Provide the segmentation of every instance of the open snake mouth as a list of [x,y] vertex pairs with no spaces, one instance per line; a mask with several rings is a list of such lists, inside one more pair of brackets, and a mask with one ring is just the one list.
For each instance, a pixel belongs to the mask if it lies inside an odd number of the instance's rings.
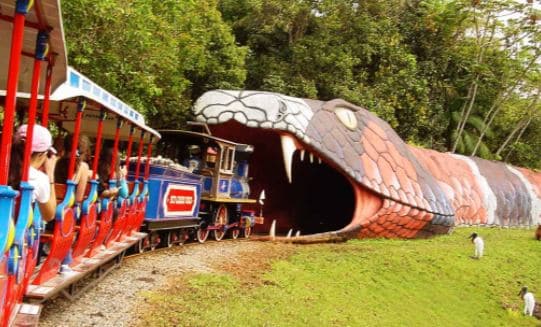
[[232,120],[223,123],[209,126],[213,135],[240,143],[253,144],[255,149],[250,159],[251,193],[257,196],[264,188],[266,195],[264,210],[265,221],[264,230],[268,231],[272,221],[276,220],[276,234],[286,235],[291,229],[293,234],[299,232],[304,235],[340,230],[350,223],[354,214],[356,201],[354,189],[350,180],[313,148],[289,133],[272,129],[252,128]]
[[434,234],[449,229],[453,222],[454,213],[449,201],[436,181],[417,160],[409,148],[392,129],[388,124],[365,109],[340,99],[325,101],[295,98],[275,93],[256,91],[213,90],[205,93],[195,102],[192,109],[196,120],[207,123],[214,135],[255,146],[254,154],[251,159],[252,195],[265,189],[267,195],[265,213],[267,225],[276,219],[278,232],[286,233],[291,229],[303,233],[302,241],[313,242],[341,240],[356,237],[400,237],[411,238],[423,234]]

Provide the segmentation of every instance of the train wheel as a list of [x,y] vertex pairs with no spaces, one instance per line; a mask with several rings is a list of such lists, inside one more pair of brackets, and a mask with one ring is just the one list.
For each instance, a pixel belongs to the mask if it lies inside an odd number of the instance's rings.
[[244,236],[245,238],[249,238],[251,235],[252,231],[252,227],[250,225],[246,225],[248,226],[245,226],[244,231]]
[[178,235],[178,245],[181,246],[188,240],[189,236],[187,231],[183,230],[181,231],[179,231],[177,235]]
[[222,228],[228,224],[228,212],[227,207],[223,204],[221,204],[216,211],[214,217],[214,225],[215,227],[219,227],[219,229],[213,230],[214,237],[216,241],[219,241],[223,239],[226,233],[226,229]]
[[207,239],[209,234],[209,230],[205,228],[199,228],[196,233],[196,236],[199,243],[204,243]]
[[138,253],[143,253],[145,250],[145,246],[148,241],[147,237],[140,239],[138,243],[137,248]]
[[156,249],[160,242],[160,238],[158,233],[154,232],[152,232],[150,236],[150,250],[153,251]]
[[232,230],[232,237],[233,239],[237,239],[239,237],[240,231],[240,230],[236,228]]
[[173,246],[173,242],[174,236],[172,232],[167,232],[166,237],[165,236],[166,243],[165,245],[169,248],[171,248]]

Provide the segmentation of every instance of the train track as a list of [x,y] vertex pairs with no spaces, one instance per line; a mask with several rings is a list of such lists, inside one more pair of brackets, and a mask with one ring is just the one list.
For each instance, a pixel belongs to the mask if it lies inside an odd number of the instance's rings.
[[239,238],[237,239],[224,239],[220,241],[212,240],[208,240],[204,243],[200,243],[196,241],[191,241],[180,243],[174,244],[168,248],[167,246],[158,248],[153,250],[147,250],[143,252],[138,252],[125,255],[124,259],[134,258],[150,254],[160,253],[173,248],[176,246],[190,247],[200,245],[216,243],[223,243],[235,241],[236,242],[246,242],[252,239]]

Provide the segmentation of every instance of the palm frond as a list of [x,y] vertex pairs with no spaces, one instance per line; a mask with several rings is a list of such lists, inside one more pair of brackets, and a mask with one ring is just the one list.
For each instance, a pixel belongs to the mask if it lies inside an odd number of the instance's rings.
[[479,147],[478,152],[478,156],[485,159],[491,159],[492,157],[491,151],[490,150],[486,144],[482,142]]
[[467,121],[468,125],[474,127],[478,132],[482,132],[486,127],[486,125],[483,119],[482,120],[479,116],[471,115],[470,115]]
[[463,135],[464,147],[467,152],[467,153],[471,153],[473,150],[477,141],[477,137],[466,131],[464,131]]

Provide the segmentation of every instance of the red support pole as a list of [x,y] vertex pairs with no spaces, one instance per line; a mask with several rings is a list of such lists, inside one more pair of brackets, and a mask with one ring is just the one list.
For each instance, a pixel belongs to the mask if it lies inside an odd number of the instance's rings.
[[113,151],[112,159],[111,164],[111,169],[109,178],[112,180],[115,176],[116,168],[115,170],[116,164],[118,147],[120,135],[120,130],[122,126],[122,120],[119,116],[117,122],[117,123],[114,140]]
[[[27,28],[31,28],[37,30],[43,30],[43,26],[38,23],[31,22],[25,21],[25,25]],[[0,14],[0,20],[8,22],[12,22],[14,21],[14,17],[8,16],[9,15]],[[48,30],[52,30],[52,28],[50,27],[45,28]]]
[[13,133],[16,101],[17,85],[19,79],[21,55],[23,40],[25,20],[25,16],[27,12],[21,12],[17,11],[14,18],[11,45],[10,58],[5,100],[5,108],[2,133],[2,140],[0,150],[0,185],[7,185],[9,173],[10,157]]
[[50,56],[47,68],[47,72],[45,84],[44,95],[44,99],[42,105],[42,110],[41,125],[45,127],[48,127],[48,119],[50,104],[51,82],[52,76],[52,72],[54,65],[54,57]]
[[141,158],[143,150],[144,144],[144,134],[145,134],[144,130],[141,130],[141,133],[139,141],[137,160],[135,172],[135,179],[133,180],[137,181],[139,177],[140,173],[140,166]]
[[28,118],[27,125],[26,140],[25,144],[22,175],[22,181],[28,181],[29,167],[30,163],[33,132],[36,117],[37,101],[37,97],[39,86],[40,73],[41,65],[41,61],[37,59],[34,60],[33,74],[31,88],[31,96],[29,106]]
[[79,137],[82,118],[83,114],[86,104],[85,100],[81,96],[78,100],[77,109],[77,114],[74,128],[74,132],[72,138],[73,138],[70,155],[70,159],[68,169],[68,179],[73,180],[75,169],[76,152],[77,152]]
[[145,167],[145,179],[148,179],[150,171],[150,159],[152,152],[152,136],[151,134],[147,150],[147,161]]
[[96,142],[94,158],[92,166],[92,180],[96,179],[97,172],[99,159],[101,151],[102,141],[103,124],[105,119],[106,119],[106,112],[104,108],[102,108],[101,111],[100,115],[100,119],[98,123],[98,127],[97,131]]
[[33,75],[31,85],[31,94],[30,98],[27,125],[26,140],[24,152],[22,181],[28,181],[29,168],[30,164],[32,139],[33,139],[33,131],[36,120],[39,86],[41,71],[41,63],[46,57],[48,46],[48,34],[45,32],[39,32],[36,41],[36,47],[34,64],[33,69]]

